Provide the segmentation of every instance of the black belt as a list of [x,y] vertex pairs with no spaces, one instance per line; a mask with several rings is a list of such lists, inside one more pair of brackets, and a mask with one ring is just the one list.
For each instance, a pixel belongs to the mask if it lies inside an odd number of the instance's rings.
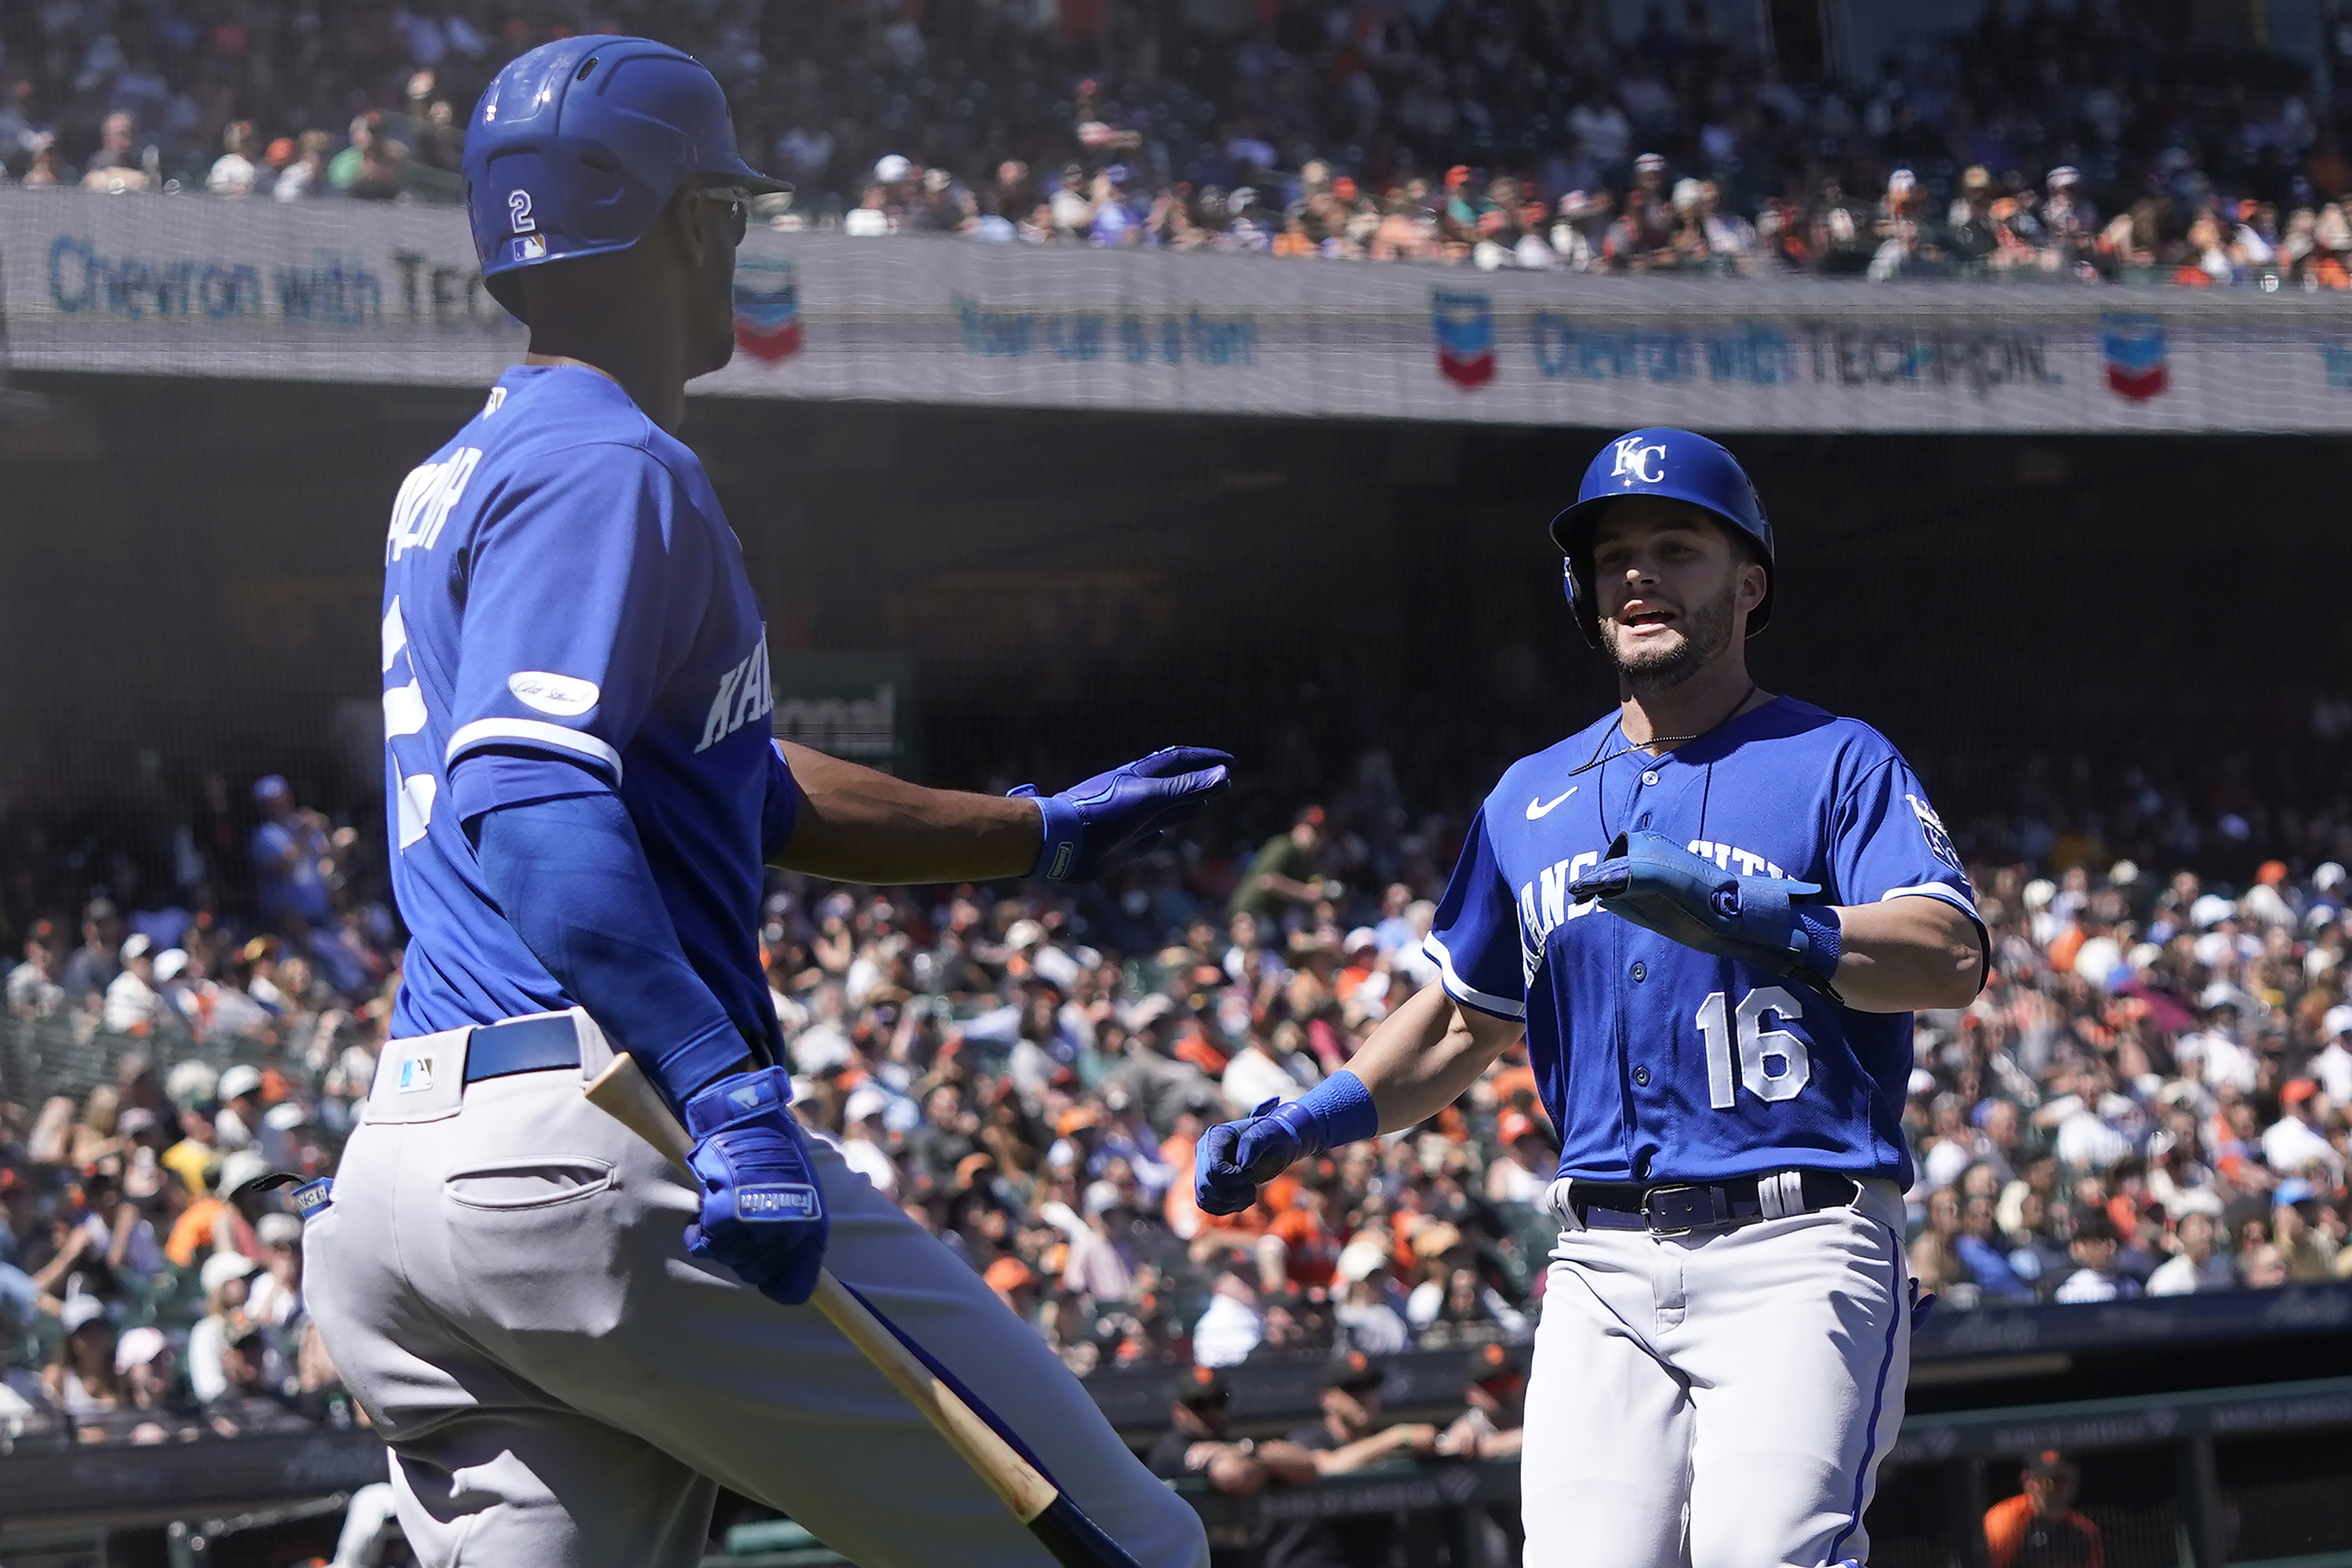
[[[1570,1184],[1570,1200],[1580,1223],[1591,1228],[1642,1230],[1664,1237],[1730,1228],[1768,1217],[1759,1182],[1779,1178],[1748,1176],[1717,1183],[1638,1184]],[[1860,1184],[1848,1175],[1806,1169],[1799,1173],[1797,1204],[1781,1203],[1780,1214],[1807,1213],[1850,1205],[1860,1196]]]
[[570,1014],[512,1019],[473,1028],[467,1040],[464,1082],[468,1085],[487,1079],[527,1072],[581,1067],[576,1021]]

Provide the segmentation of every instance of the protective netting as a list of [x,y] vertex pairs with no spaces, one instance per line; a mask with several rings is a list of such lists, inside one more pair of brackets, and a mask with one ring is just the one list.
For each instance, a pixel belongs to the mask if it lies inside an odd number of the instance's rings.
[[[1724,431],[2330,431],[2352,428],[2352,333],[2330,295],[2165,288],[1547,276],[1221,256],[997,246],[954,239],[860,238],[754,227],[738,264],[738,361],[701,389],[746,395],[1626,426],[1669,421]],[[518,353],[522,334],[481,290],[464,215],[447,208],[30,192],[0,194],[0,255],[16,363],[23,367],[479,385]]]

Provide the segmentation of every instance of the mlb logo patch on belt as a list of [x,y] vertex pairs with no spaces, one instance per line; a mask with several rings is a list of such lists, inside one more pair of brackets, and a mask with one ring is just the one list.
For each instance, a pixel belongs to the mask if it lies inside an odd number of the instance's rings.
[[405,1093],[421,1092],[430,1089],[434,1081],[434,1062],[432,1057],[409,1057],[401,1060],[396,1084],[397,1092]]
[[296,1215],[306,1220],[331,1206],[332,1178],[321,1177],[295,1189],[289,1196]]

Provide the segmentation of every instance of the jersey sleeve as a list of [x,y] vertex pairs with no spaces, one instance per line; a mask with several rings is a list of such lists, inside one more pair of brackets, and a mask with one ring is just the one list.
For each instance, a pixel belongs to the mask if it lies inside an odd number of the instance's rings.
[[[615,788],[622,781],[623,755],[666,676],[692,645],[711,566],[707,534],[683,486],[660,460],[640,448],[614,444],[572,448],[559,467],[516,476],[478,532],[465,586],[460,654],[446,764],[482,749],[543,755],[584,766]],[[505,803],[492,799],[470,802],[476,810]]]
[[1445,990],[1458,1003],[1514,1022],[1525,1017],[1525,973],[1517,909],[1493,848],[1482,808],[1474,821],[1423,947],[1438,965]]
[[772,741],[770,747],[771,760],[761,820],[761,846],[763,860],[772,863],[790,840],[797,822],[802,796],[780,744]]
[[1927,796],[1925,787],[1900,757],[1890,755],[1869,769],[1846,793],[1836,809],[1831,841],[1832,893],[1839,903],[1853,906],[1914,895],[1939,898],[1975,917],[1975,899],[1954,844]]

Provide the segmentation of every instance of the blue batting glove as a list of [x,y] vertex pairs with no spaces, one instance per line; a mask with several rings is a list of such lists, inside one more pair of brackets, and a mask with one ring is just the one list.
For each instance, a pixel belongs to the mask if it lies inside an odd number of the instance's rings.
[[1369,1090],[1353,1072],[1343,1068],[1305,1096],[1286,1105],[1268,1099],[1244,1120],[1219,1124],[1204,1133],[1196,1146],[1195,1200],[1204,1212],[1220,1215],[1240,1212],[1256,1202],[1258,1186],[1276,1178],[1298,1160],[1377,1133],[1378,1116]]
[[1054,882],[1088,880],[1159,845],[1167,829],[1198,817],[1210,798],[1229,789],[1228,766],[1234,759],[1221,751],[1192,747],[1168,747],[1052,795],[1040,795],[1034,785],[1024,784],[1009,792],[1012,796],[1036,799],[1044,816],[1043,843],[1033,877]]
[[1841,928],[1833,907],[1799,906],[1790,900],[1820,894],[1821,887],[1804,881],[1733,874],[1655,832],[1621,834],[1591,874],[1570,882],[1568,895],[1580,903],[1598,899],[1601,908],[1688,947],[1778,975],[1796,978],[1841,1001],[1832,983],[1842,952]]
[[696,1141],[689,1163],[704,1191],[699,1220],[686,1228],[688,1252],[721,1263],[764,1294],[786,1306],[805,1303],[815,1287],[828,1237],[829,1222],[803,1130],[789,1110],[792,1094],[789,1074],[780,1067],[723,1078],[686,1101],[685,1123]]

